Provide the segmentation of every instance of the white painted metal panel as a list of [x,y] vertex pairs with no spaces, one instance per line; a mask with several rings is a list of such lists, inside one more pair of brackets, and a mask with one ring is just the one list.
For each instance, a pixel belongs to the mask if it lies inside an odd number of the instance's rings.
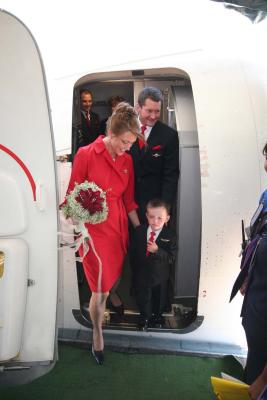
[[0,249],[3,254],[2,273],[0,279],[0,360],[2,361],[11,359],[18,356],[21,346],[22,335],[25,312],[27,292],[28,264],[28,246],[22,239],[0,239]]
[[[19,352],[17,361],[22,362],[44,361],[49,363],[54,357],[58,274],[57,211],[57,198],[53,140],[46,86],[40,55],[34,40],[27,28],[14,17],[0,10],[0,88],[0,162],[1,180],[0,243],[12,243],[24,243],[29,255],[25,266],[23,263],[24,273],[34,283],[27,290],[27,301],[25,311],[21,308],[13,328],[18,330],[17,344],[10,353],[2,353],[3,360]],[[25,293],[17,290],[17,277],[15,272],[19,267],[19,254],[9,246],[7,250],[8,257],[3,279],[8,276],[9,280],[5,285],[5,291],[1,295],[1,310],[5,312],[5,304],[10,304],[11,292],[18,304],[24,300]],[[9,339],[9,328],[0,335],[0,349],[4,348]]]
[[18,184],[14,178],[1,170],[0,175],[1,198],[0,217],[0,236],[15,235],[19,234],[25,231],[27,224],[27,216],[25,212],[25,208],[24,199],[20,190]]

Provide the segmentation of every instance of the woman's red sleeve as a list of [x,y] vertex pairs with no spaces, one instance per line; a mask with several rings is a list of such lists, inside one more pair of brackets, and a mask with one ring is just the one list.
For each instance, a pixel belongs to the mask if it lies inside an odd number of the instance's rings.
[[129,173],[129,179],[128,184],[123,196],[123,199],[127,213],[128,213],[138,208],[138,206],[135,201],[134,196],[134,175],[133,162],[131,157],[129,157],[129,169],[128,167]]

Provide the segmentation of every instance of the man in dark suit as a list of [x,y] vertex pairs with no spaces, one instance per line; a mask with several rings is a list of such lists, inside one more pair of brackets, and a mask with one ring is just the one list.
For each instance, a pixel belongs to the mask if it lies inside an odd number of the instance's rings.
[[80,121],[74,129],[73,133],[72,142],[72,155],[74,156],[80,147],[85,146],[91,143],[98,137],[100,133],[99,128],[100,123],[99,116],[95,113],[91,111],[92,106],[93,102],[93,98],[92,93],[88,90],[82,90],[80,94],[80,108],[81,106],[80,115]]
[[133,284],[135,291],[137,304],[140,312],[139,325],[139,329],[145,330],[150,326],[160,327],[164,324],[164,320],[162,316],[166,303],[167,297],[167,283],[169,278],[171,266],[175,259],[177,249],[176,244],[176,234],[167,227],[167,223],[169,220],[169,205],[160,199],[154,199],[148,202],[146,213],[148,224],[142,224],[135,229],[132,240],[132,250],[135,255],[133,259]]
[[171,205],[174,203],[176,195],[179,171],[179,153],[178,132],[159,121],[163,97],[161,91],[153,87],[146,87],[140,93],[138,97],[138,110],[142,133],[144,134],[144,144],[140,140],[135,142],[130,151],[134,163],[135,181],[135,199],[139,207],[139,216],[142,223],[146,222],[145,213],[146,205],[151,199],[160,197]]
[[95,113],[91,111],[93,100],[92,92],[85,89],[80,92],[80,109],[79,116],[75,118],[72,129],[72,143],[71,154],[67,154],[58,156],[57,161],[64,162],[68,161],[72,162],[75,155],[80,147],[85,146],[93,142],[100,134],[105,132],[100,132],[100,121],[99,116]]

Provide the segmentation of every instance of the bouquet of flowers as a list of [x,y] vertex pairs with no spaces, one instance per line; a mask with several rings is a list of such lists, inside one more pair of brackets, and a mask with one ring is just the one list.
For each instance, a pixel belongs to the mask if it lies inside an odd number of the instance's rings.
[[84,258],[88,250],[86,243],[89,239],[94,251],[93,243],[91,238],[85,225],[85,223],[96,224],[103,222],[107,219],[108,213],[108,208],[106,198],[106,192],[103,190],[93,182],[84,181],[83,183],[75,185],[74,189],[66,196],[66,200],[61,208],[63,213],[66,218],[72,218],[74,225],[75,232],[77,233],[77,239],[73,247],[77,250],[83,243],[83,258]]
[[76,184],[72,192],[66,196],[66,200],[65,205],[61,208],[64,214],[68,219],[70,217],[82,224],[86,223],[96,224],[100,223],[106,220],[108,213],[108,208],[106,200],[106,192],[101,189],[93,182],[86,181],[80,184]]

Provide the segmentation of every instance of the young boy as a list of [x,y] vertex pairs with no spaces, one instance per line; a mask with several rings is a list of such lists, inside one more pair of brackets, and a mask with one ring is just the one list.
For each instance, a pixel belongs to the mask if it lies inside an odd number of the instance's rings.
[[176,242],[176,235],[167,226],[170,216],[170,206],[160,199],[153,199],[147,204],[146,213],[148,224],[141,225],[135,229],[132,243],[134,255],[133,266],[133,284],[135,291],[137,305],[140,311],[139,326],[139,330],[146,330],[150,326],[162,327],[164,321],[162,315],[166,304],[168,280],[170,272],[170,268],[175,259],[177,249]]

